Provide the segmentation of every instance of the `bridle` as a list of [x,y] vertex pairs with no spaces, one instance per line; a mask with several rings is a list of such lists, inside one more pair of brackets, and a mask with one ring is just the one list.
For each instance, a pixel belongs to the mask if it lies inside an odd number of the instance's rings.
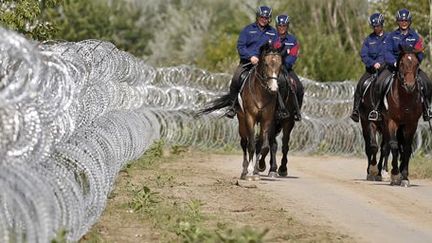
[[[400,63],[402,59],[402,55],[399,61],[398,59],[398,66],[396,75],[401,84],[401,85],[405,90],[409,91],[411,90],[412,92],[412,87],[416,87],[414,85],[410,87],[407,83],[405,79],[405,78],[404,74],[408,73],[412,72],[411,71],[404,73],[403,74],[400,70]],[[417,84],[419,83],[418,80],[419,69],[420,67],[419,63],[417,63],[417,67],[415,71],[413,72],[414,74],[415,79],[415,83]]]
[[[258,69],[257,66],[254,66],[253,68],[255,72],[255,74],[260,81],[260,85],[267,91],[270,92],[270,88],[266,84],[262,83],[265,81],[274,80],[278,81],[278,77],[267,76],[266,72],[264,72],[264,75],[260,74]],[[274,52],[272,51],[261,56],[264,56],[262,57],[271,56],[280,56],[282,55],[278,52]],[[264,65],[266,64],[261,64]]]

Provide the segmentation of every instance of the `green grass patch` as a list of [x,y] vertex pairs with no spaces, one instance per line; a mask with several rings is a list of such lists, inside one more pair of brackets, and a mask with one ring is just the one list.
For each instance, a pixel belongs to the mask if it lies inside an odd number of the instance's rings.
[[[430,155],[426,155],[423,151],[419,151],[411,158],[409,168],[410,175],[414,178],[425,179],[431,179],[432,177],[432,159]],[[391,166],[391,164],[389,161],[389,165]]]

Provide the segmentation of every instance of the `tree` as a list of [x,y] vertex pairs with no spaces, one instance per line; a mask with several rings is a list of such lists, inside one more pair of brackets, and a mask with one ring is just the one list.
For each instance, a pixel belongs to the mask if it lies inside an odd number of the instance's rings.
[[113,0],[109,1],[103,0],[64,0],[64,4],[55,9],[51,9],[48,14],[51,19],[55,20],[58,30],[52,38],[70,41],[79,41],[87,39],[98,39],[108,41],[113,43],[120,49],[127,51],[139,57],[149,54],[146,49],[148,41],[152,36],[153,29],[144,24],[139,24],[143,15],[152,18],[153,13],[143,13],[143,9],[133,2],[126,2],[123,0]]
[[56,31],[55,24],[46,15],[47,11],[61,4],[63,0],[24,0],[18,1],[4,0],[0,2],[0,24],[7,28],[14,30],[23,34],[30,38],[38,40],[45,40],[51,38]]

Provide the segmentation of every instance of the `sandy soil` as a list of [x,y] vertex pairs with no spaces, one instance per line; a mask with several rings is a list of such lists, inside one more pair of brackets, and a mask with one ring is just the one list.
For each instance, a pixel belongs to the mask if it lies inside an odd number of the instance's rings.
[[[322,225],[330,225],[360,242],[432,242],[432,182],[427,180],[411,180],[411,187],[407,188],[396,186],[390,186],[388,182],[374,182],[366,181],[366,161],[358,158],[332,157],[309,157],[291,156],[288,168],[289,174],[288,178],[279,178],[273,181],[268,180],[264,175],[259,182],[250,182],[257,184],[258,188],[280,204],[287,206],[287,210],[293,213],[298,218],[304,221]],[[212,155],[205,167],[239,177],[241,170],[242,156],[230,156]]]
[[[159,228],[154,226],[154,219],[140,217],[122,206],[129,200],[124,192],[129,182],[147,185],[167,200],[174,200],[179,203],[197,199],[203,203],[202,212],[210,216],[206,222],[208,228],[214,227],[217,223],[222,222],[238,226],[251,225],[256,229],[270,229],[265,242],[432,242],[432,182],[428,180],[411,180],[411,187],[390,186],[388,182],[371,182],[365,180],[366,161],[356,158],[321,156],[304,157],[300,156],[289,156],[288,177],[271,180],[263,174],[260,181],[238,181],[241,170],[242,155],[226,155],[191,152],[174,161],[164,162],[161,166],[152,170],[131,170],[128,175],[120,174],[112,197],[108,202],[108,206],[98,223],[92,228],[99,233],[104,242],[155,242],[175,239]],[[160,185],[160,178],[171,176],[175,179],[166,185]],[[85,236],[82,241],[86,241],[90,236]]]

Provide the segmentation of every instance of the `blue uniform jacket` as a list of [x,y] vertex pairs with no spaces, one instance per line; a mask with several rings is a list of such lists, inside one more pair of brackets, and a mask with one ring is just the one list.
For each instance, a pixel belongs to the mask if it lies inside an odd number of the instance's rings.
[[362,46],[360,53],[361,59],[362,61],[365,65],[367,69],[372,68],[375,63],[380,63],[382,66],[384,63],[384,41],[388,34],[389,33],[383,33],[383,35],[379,36],[373,32],[368,36],[365,39]]
[[283,46],[282,56],[283,58],[284,64],[287,69],[288,70],[292,69],[296,61],[299,52],[300,46],[297,41],[295,36],[290,34],[286,34],[285,36],[281,36],[280,39],[281,43]]
[[[416,49],[421,50],[423,49],[423,41],[421,37],[413,30],[409,29],[407,34],[403,35],[400,29],[398,29],[390,33],[389,33],[384,42],[384,59],[387,64],[393,66],[397,59],[400,51],[399,46],[400,44],[404,45],[408,45]],[[422,61],[423,57],[423,52],[417,54],[420,62]]]
[[261,46],[270,40],[273,42],[277,40],[277,34],[276,30],[272,27],[268,25],[261,31],[257,23],[252,23],[244,28],[241,32],[237,44],[237,48],[240,58],[242,62],[249,62],[250,58],[253,56],[259,57],[259,50]]

